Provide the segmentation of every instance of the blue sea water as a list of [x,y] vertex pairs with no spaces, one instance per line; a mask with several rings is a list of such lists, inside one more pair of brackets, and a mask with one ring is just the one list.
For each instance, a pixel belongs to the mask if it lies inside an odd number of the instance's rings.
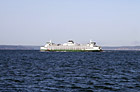
[[48,52],[32,51],[25,50],[21,51],[19,50],[15,51],[9,50],[1,50],[0,53],[0,92],[115,92],[113,91],[120,92],[140,92],[140,51],[113,51],[93,52]]

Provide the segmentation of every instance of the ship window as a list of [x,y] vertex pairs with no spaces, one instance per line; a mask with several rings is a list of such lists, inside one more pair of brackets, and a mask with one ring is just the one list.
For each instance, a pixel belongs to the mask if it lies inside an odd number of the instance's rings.
[[74,43],[74,41],[72,40],[67,41],[70,42]]

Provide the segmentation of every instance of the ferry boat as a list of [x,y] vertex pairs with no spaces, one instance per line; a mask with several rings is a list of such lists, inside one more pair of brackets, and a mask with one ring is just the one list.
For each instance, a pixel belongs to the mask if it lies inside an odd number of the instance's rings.
[[80,44],[76,43],[72,40],[70,40],[66,43],[62,44],[57,44],[50,42],[52,41],[47,42],[45,46],[40,47],[40,51],[48,51],[63,52],[98,52],[102,51],[101,47],[96,45],[96,43],[92,41],[88,42],[90,43],[84,44]]

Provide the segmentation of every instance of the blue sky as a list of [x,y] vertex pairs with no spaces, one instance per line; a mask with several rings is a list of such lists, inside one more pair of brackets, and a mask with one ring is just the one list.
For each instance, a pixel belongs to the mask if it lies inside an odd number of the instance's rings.
[[44,45],[46,41],[51,40],[56,43],[63,43],[72,38],[75,42],[82,43],[87,43],[91,39],[97,42],[98,45],[105,46],[136,46],[140,45],[140,35],[139,37],[140,31],[140,0],[0,0],[0,45]]

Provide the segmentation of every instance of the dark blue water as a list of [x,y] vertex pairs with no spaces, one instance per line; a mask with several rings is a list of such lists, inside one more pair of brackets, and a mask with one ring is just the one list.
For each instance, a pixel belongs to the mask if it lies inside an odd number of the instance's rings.
[[3,92],[58,92],[110,92],[114,91],[123,92],[139,92],[140,90],[140,51],[115,51],[93,52],[50,52],[28,51],[8,51],[2,50],[4,51],[0,51],[0,91]]

